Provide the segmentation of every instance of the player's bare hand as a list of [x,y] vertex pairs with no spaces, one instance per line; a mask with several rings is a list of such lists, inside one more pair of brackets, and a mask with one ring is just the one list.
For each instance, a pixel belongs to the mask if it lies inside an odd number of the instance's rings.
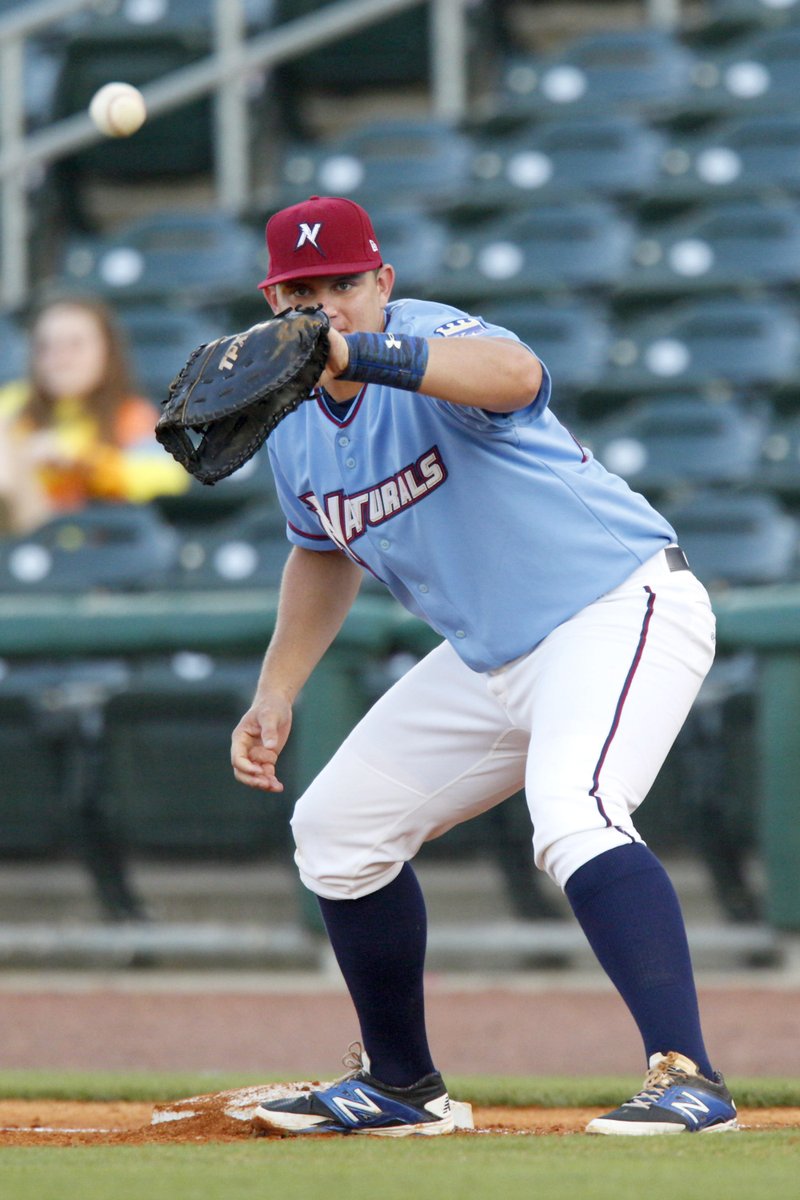
[[292,716],[291,706],[286,698],[279,694],[270,694],[259,698],[241,719],[232,734],[231,759],[234,776],[241,783],[270,792],[281,792],[285,787],[276,774],[278,758],[286,743],[290,732]]
[[325,368],[320,380],[323,387],[339,376],[346,368],[349,362],[349,347],[341,333],[332,326],[328,329],[329,353]]

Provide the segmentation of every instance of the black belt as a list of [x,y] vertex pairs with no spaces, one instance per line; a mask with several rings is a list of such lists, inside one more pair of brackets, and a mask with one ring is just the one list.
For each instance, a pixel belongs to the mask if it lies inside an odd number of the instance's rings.
[[677,546],[667,546],[664,551],[668,568],[672,572],[687,570],[691,570],[688,560],[683,550]]

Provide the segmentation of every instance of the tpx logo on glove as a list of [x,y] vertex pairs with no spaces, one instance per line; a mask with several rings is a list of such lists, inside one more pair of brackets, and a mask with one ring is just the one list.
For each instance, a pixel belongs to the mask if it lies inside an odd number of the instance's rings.
[[248,335],[246,332],[237,335],[233,338],[230,345],[218,365],[218,371],[230,370],[236,362],[240,352],[247,340]]

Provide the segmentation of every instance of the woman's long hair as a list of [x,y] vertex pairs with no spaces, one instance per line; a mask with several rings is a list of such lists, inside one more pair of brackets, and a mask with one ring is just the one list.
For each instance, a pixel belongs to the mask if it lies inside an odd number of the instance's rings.
[[48,301],[38,311],[33,321],[29,352],[29,373],[30,391],[24,414],[36,429],[47,428],[52,424],[55,405],[59,398],[42,386],[36,367],[36,328],[43,314],[57,308],[81,309],[93,318],[101,331],[106,350],[106,366],[100,383],[83,399],[88,412],[96,419],[102,439],[111,442],[116,442],[115,425],[120,403],[131,395],[134,389],[126,341],[110,309],[102,300],[81,296],[66,296]]

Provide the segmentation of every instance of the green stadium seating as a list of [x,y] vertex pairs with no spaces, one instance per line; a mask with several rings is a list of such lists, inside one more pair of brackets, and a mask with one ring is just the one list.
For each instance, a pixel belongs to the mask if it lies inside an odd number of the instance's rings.
[[[202,654],[177,653],[168,658],[144,660],[134,667],[128,687],[110,699],[105,710],[103,801],[111,829],[131,854],[184,858],[259,857],[287,853],[291,794],[271,797],[235,782],[230,767],[230,738],[233,728],[251,702],[261,660],[224,659]],[[290,750],[285,760],[289,780]]]
[[110,503],[91,505],[82,510],[56,517],[26,534],[0,539],[0,595],[33,595],[49,592],[72,594],[93,591],[135,591],[156,586],[164,580],[177,559],[179,540],[178,533],[160,517],[153,506],[139,504]]
[[615,210],[611,203],[595,200],[581,200],[566,205],[546,204],[451,230],[438,280],[438,295],[455,303],[468,304],[488,298],[530,297],[553,293],[602,292],[612,289],[629,267],[634,241],[634,224]]
[[733,291],[749,295],[763,291],[792,293],[800,271],[800,200],[786,197],[781,199],[745,199],[709,203],[683,216],[649,226],[642,226],[626,272],[616,282],[615,301],[636,302],[717,294],[728,295]]
[[670,34],[654,27],[631,29],[606,29],[571,40],[549,54],[540,56],[512,54],[503,65],[495,92],[495,103],[491,111],[495,117],[561,120],[574,116],[601,113],[632,112],[652,118],[679,109],[684,99],[691,91],[698,61],[693,51]]

